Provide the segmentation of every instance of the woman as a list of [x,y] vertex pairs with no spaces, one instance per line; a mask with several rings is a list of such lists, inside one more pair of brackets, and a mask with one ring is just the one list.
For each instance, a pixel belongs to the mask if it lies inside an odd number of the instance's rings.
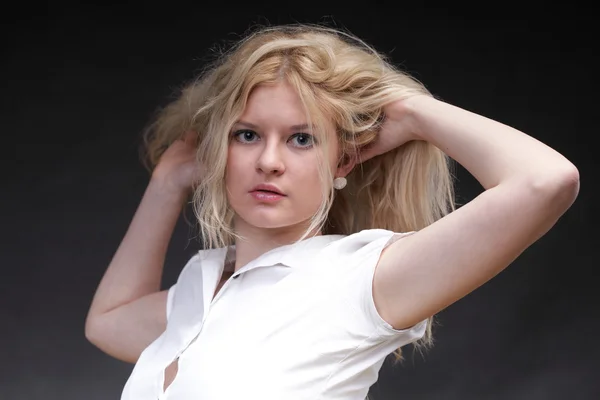
[[[86,322],[87,338],[107,354],[136,364],[121,399],[239,399],[364,399],[386,356],[394,352],[398,361],[404,345],[426,346],[432,344],[432,316],[490,280],[544,234],[573,203],[580,187],[577,168],[556,151],[515,129],[435,99],[424,86],[393,66],[372,48],[352,35],[322,27],[299,25],[260,29],[241,41],[183,90],[180,96],[160,113],[145,135],[147,161],[153,175],[130,226],[99,285]],[[181,208],[191,198],[205,246],[186,265],[173,288],[159,291],[166,249]],[[460,162],[486,190],[472,201],[455,211],[450,159]]]

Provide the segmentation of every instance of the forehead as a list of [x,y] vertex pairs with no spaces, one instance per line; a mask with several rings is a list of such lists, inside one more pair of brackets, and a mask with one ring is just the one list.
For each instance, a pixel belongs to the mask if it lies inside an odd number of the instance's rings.
[[262,84],[255,87],[250,94],[244,110],[238,121],[244,121],[249,128],[258,128],[267,125],[279,125],[288,129],[309,129],[308,123],[310,119],[314,128],[320,122],[326,131],[335,132],[334,126],[333,122],[322,113],[318,104],[308,105],[314,111],[308,119],[308,112],[304,106],[301,98],[293,87],[288,83],[284,81],[273,84]]
[[282,114],[286,117],[291,117],[299,120],[298,123],[304,123],[306,119],[305,111],[302,104],[300,97],[290,85],[284,82],[274,84],[265,84],[259,85],[252,90],[248,98],[242,117],[250,115],[257,117],[274,117]]

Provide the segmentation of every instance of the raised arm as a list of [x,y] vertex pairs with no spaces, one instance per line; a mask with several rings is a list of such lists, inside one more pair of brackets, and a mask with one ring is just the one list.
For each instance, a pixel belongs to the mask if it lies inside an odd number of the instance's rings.
[[520,254],[549,230],[576,199],[579,189],[579,174],[575,166],[559,153],[530,136],[510,127],[427,96],[419,96],[390,105],[391,126],[402,126],[418,139],[432,143],[466,168],[486,190],[469,203],[423,229],[391,244],[383,251],[376,269],[373,286],[374,301],[382,317],[397,329],[409,327],[435,314],[479,287],[511,264]]
[[166,309],[167,291],[160,291],[161,280],[166,252],[175,226],[185,201],[189,195],[190,170],[194,157],[194,144],[191,138],[189,142],[177,141],[165,152],[148,185],[141,201],[126,233],[106,271],[97,289],[87,316],[85,327],[86,338],[104,352],[118,359],[128,362],[136,362],[142,351],[166,329]]

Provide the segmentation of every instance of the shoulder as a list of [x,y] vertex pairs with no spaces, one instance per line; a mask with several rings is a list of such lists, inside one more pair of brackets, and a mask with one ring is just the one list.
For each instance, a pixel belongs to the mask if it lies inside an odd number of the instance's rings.
[[[168,290],[167,299],[167,319],[170,320],[172,310],[177,306],[180,310],[183,306],[186,310],[194,302],[198,294],[203,292],[203,283],[206,278],[202,270],[214,271],[218,270],[221,260],[224,256],[228,248],[212,249],[200,250],[192,255],[188,260],[180,272],[175,284],[171,285]],[[187,316],[195,314],[197,310],[192,309],[185,311]],[[215,272],[211,275],[217,276]]]
[[346,236],[338,240],[334,241],[331,245],[324,249],[326,253],[328,252],[337,254],[337,256],[353,256],[359,253],[368,253],[374,251],[381,250],[390,244],[403,237],[415,232],[396,232],[385,229],[366,229]]
[[202,282],[202,270],[216,268],[220,265],[225,257],[225,254],[228,248],[218,248],[216,249],[208,249],[200,250],[192,255],[188,260],[182,269],[177,279],[176,285],[180,286],[185,283],[193,284],[195,282]]
[[424,334],[426,326],[426,321],[411,328],[395,329],[380,313],[380,305],[376,306],[374,298],[373,285],[375,275],[382,252],[386,247],[400,239],[415,232],[396,232],[384,229],[368,229],[344,237],[333,242],[322,251],[322,257],[326,259],[324,267],[320,272],[325,277],[327,284],[327,294],[326,301],[335,307],[340,307],[339,318],[349,318],[344,321],[344,326],[356,335],[363,336],[372,335],[375,328],[379,337],[402,337],[404,341],[402,345],[421,338]]
[[327,264],[333,271],[338,268],[342,268],[346,271],[350,271],[356,267],[366,267],[371,264],[374,266],[378,261],[384,249],[392,243],[414,232],[396,232],[384,229],[367,229],[345,236],[341,236],[341,238],[333,241],[322,249],[315,255],[320,265]]

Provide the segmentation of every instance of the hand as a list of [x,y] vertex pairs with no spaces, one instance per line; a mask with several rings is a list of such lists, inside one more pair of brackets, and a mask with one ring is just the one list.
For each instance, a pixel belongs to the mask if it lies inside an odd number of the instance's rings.
[[408,142],[419,139],[411,123],[411,106],[413,101],[417,98],[426,96],[424,95],[418,95],[405,99],[396,101],[384,106],[384,111],[385,119],[375,141],[371,143],[360,152],[359,159],[361,163],[371,158],[385,153],[403,145]]
[[152,179],[159,182],[170,190],[187,192],[191,190],[196,182],[203,177],[204,170],[198,163],[196,159],[197,142],[198,136],[196,132],[188,131],[179,139],[173,142],[162,155],[152,174]]

